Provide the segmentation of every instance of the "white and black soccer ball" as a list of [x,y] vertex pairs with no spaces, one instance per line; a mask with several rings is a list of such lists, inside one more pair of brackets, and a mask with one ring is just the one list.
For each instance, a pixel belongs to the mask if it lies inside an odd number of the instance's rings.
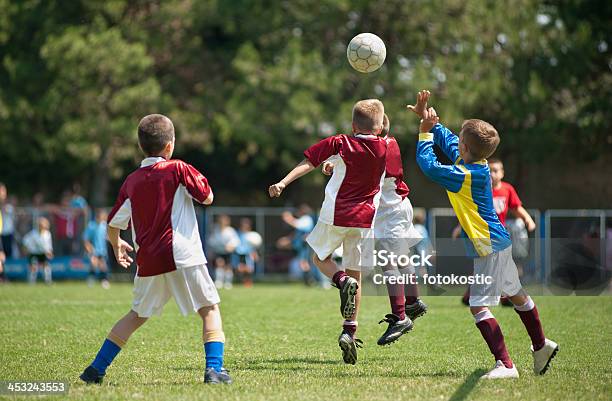
[[386,48],[384,43],[377,35],[370,33],[361,33],[354,37],[350,42],[347,48],[347,57],[350,64],[355,70],[364,73],[369,73],[375,71],[381,67],[386,57]]

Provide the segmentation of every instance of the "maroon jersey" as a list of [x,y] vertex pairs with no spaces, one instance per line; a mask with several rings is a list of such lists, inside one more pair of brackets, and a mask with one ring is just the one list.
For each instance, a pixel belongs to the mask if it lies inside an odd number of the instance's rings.
[[310,147],[303,154],[315,167],[333,156],[334,168],[333,174],[325,189],[325,197],[319,218],[324,223],[344,227],[371,228],[380,195],[380,189],[384,175],[386,154],[386,141],[378,136],[357,134],[353,136],[339,135],[329,137]]
[[382,189],[381,203],[381,207],[398,204],[409,195],[409,188],[403,180],[403,171],[402,160],[399,146],[396,139],[388,135],[385,139],[387,143],[387,153],[386,160],[385,177]]
[[192,199],[202,204],[212,192],[206,178],[192,166],[180,160],[168,160],[158,157],[150,157],[143,160],[140,168],[129,175],[123,183],[115,204],[108,218],[108,226],[126,230],[131,220],[134,245],[137,253],[136,259],[138,276],[153,276],[188,267],[207,264],[204,254]]
[[507,215],[509,209],[516,209],[523,205],[514,187],[510,184],[502,181],[499,189],[492,188],[493,204],[496,212],[502,225],[505,225],[505,222]]

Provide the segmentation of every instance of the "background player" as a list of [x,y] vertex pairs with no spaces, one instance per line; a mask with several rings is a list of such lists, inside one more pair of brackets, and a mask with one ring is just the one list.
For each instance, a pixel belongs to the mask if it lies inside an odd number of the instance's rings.
[[[355,364],[357,360],[357,348],[361,343],[355,336],[360,298],[360,266],[367,265],[366,256],[372,255],[373,249],[369,249],[372,235],[371,228],[380,196],[380,190],[385,169],[386,141],[378,136],[382,130],[384,114],[384,104],[375,98],[357,102],[353,107],[352,118],[352,135],[338,135],[329,137],[310,147],[304,153],[306,159],[301,162],[281,181],[269,187],[270,197],[278,197],[291,182],[311,171],[328,159],[332,158],[335,165],[334,172],[325,189],[325,197],[316,226],[306,239],[308,243],[314,251],[313,261],[322,273],[329,277],[340,292],[340,311],[345,320],[343,324],[343,330],[338,340],[345,363]],[[342,268],[332,260],[332,253],[343,244]]]
[[88,284],[91,286],[95,280],[95,273],[97,272],[101,282],[102,287],[106,289],[110,288],[110,284],[108,280],[108,266],[107,235],[107,221],[108,214],[102,209],[97,211],[95,221],[90,221],[83,235],[84,244],[85,250],[90,260],[90,270],[88,280]]
[[120,237],[120,230],[126,230],[131,223],[136,254],[137,272],[134,282],[134,299],[131,310],[115,324],[91,365],[85,369],[80,378],[87,383],[101,383],[108,367],[127,342],[130,336],[154,314],[159,315],[170,297],[174,298],[183,316],[197,311],[203,321],[203,336],[206,361],[204,381],[212,384],[232,382],[223,366],[224,344],[225,338],[222,328],[218,294],[207,269],[193,204],[193,200],[209,206],[213,200],[212,191],[205,177],[192,166],[179,160],[170,160],[173,153],[175,140],[174,126],[168,117],[157,114],[145,116],[140,122],[138,128],[139,145],[146,157],[142,162],[140,168],[129,175],[124,182],[114,207],[109,215],[108,238],[113,248],[117,261],[122,267],[128,268],[133,261],[129,253],[133,248]]
[[37,227],[26,234],[23,239],[23,244],[26,250],[29,263],[29,280],[30,284],[36,283],[39,267],[43,269],[45,284],[52,284],[52,270],[49,262],[53,257],[53,243],[50,228],[50,224],[48,219],[44,217],[39,217],[37,221]]
[[[429,91],[421,91],[417,96],[417,105],[410,108],[422,117],[417,148],[417,163],[426,176],[444,187],[461,225],[468,236],[468,253],[474,256],[474,274],[492,277],[492,284],[471,285],[470,309],[481,333],[496,361],[495,367],[482,377],[487,379],[508,378],[518,378],[519,374],[507,351],[501,329],[488,307],[499,304],[500,295],[505,294],[509,296],[531,339],[535,374],[544,374],[559,348],[555,342],[545,338],[537,309],[533,301],[522,288],[511,252],[512,246],[509,235],[500,222],[494,210],[491,191],[491,178],[486,160],[496,149],[499,143],[499,135],[493,126],[485,121],[473,119],[464,121],[458,137],[438,122],[439,118],[433,108],[427,109]],[[443,165],[438,161],[433,149],[434,143],[439,146],[449,159],[454,161],[454,165]]]

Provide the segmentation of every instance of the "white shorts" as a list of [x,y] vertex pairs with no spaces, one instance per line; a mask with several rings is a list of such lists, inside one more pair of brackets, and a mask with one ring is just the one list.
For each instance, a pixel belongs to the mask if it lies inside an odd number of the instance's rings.
[[522,288],[518,274],[518,270],[512,258],[512,246],[501,251],[492,253],[484,257],[479,257],[474,260],[474,275],[490,276],[492,280],[491,284],[472,284],[470,288],[470,293],[469,302],[470,306],[494,306],[499,304],[501,295],[513,296],[517,294]]
[[400,203],[388,207],[382,206],[377,210],[374,223],[374,236],[376,240],[376,249],[382,249],[399,254],[408,255],[411,248],[422,240],[422,236],[414,227],[412,222],[413,216],[413,208],[408,198],[404,198]]
[[331,256],[334,251],[342,245],[343,249],[342,260],[342,264],[345,269],[360,271],[362,266],[370,266],[373,253],[373,245],[372,229],[368,228],[346,227],[341,227],[332,225],[318,221],[313,230],[306,239],[306,241],[314,251],[319,259],[323,260]]
[[205,265],[184,268],[180,268],[174,271],[154,276],[140,277],[136,275],[134,282],[132,310],[136,312],[139,317],[150,317],[154,315],[161,315],[163,308],[170,298],[173,297],[183,315],[195,312],[203,307],[218,304],[220,300],[218,293]]

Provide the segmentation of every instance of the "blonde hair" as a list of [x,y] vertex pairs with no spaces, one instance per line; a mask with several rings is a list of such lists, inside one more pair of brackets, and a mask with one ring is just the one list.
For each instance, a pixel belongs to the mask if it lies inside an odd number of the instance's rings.
[[500,142],[500,138],[498,132],[490,123],[477,119],[471,119],[464,121],[460,132],[463,136],[464,143],[466,144],[470,153],[477,159],[484,159],[492,155],[495,151]]
[[384,105],[379,99],[367,99],[359,101],[354,105],[352,113],[352,121],[355,129],[361,133],[368,134],[378,134],[383,127],[384,111]]

